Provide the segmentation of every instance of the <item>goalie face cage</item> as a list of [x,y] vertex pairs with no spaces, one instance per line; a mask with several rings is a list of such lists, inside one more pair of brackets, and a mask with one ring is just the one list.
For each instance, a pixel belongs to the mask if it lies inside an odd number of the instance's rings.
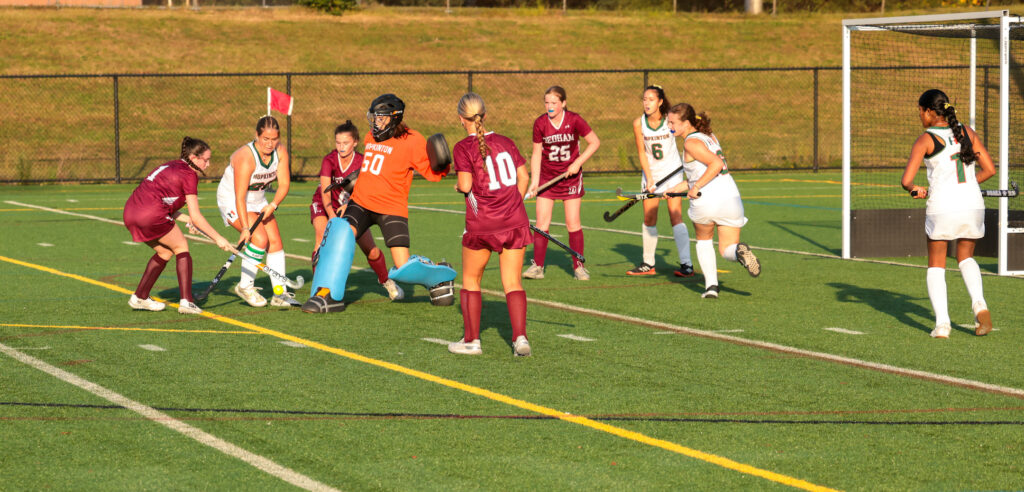
[[[959,120],[975,129],[988,150],[997,169],[997,176],[983,183],[983,188],[1007,189],[1010,181],[1024,182],[1024,77],[1020,76],[1024,55],[1024,25],[1021,18],[1004,11],[974,13],[843,20],[843,143],[842,258],[874,256],[917,256],[927,254],[923,231],[925,200],[911,200],[899,183],[913,143],[924,130],[918,117],[917,99],[926,89],[943,89],[957,110]],[[997,257],[999,275],[1024,275],[1024,203],[1016,198],[986,198],[986,237],[978,241],[976,255]],[[923,164],[915,182],[926,186],[926,171]]]

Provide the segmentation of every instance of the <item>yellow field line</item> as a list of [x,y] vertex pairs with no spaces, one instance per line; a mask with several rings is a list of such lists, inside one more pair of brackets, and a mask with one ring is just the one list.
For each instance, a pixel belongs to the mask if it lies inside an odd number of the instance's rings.
[[147,328],[123,327],[93,327],[70,325],[51,325],[29,324],[5,323],[0,323],[0,326],[15,327],[40,328],[48,328],[78,330],[101,330],[124,331],[140,331],[163,332],[186,333],[206,333],[229,334],[244,334],[253,335],[258,334],[251,331],[201,330],[169,329]]
[[[609,425],[601,422],[546,407],[470,385],[392,363],[372,358],[267,328],[212,313],[204,310],[200,315],[214,320],[297,343],[323,351],[483,397],[512,406],[565,421],[704,461],[721,467],[797,488],[812,491],[830,491],[835,490],[799,479],[737,462],[727,458],[690,448],[668,441],[651,437],[644,434]],[[0,256],[0,260],[60,276],[66,277],[127,294],[132,292],[115,285],[46,267]]]

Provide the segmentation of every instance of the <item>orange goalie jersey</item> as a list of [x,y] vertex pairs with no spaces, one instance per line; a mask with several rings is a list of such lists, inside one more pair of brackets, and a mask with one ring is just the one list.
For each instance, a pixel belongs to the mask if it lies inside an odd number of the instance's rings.
[[409,129],[407,134],[380,142],[375,141],[371,132],[367,132],[364,141],[364,155],[363,164],[351,199],[364,208],[380,214],[401,216],[408,218],[408,198],[414,170],[430,181],[440,181],[448,172],[438,173],[431,169],[426,150],[426,139],[417,131]]

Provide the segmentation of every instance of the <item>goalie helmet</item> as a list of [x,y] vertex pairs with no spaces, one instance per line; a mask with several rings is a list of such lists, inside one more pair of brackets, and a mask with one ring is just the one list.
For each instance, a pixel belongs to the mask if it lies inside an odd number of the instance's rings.
[[[393,94],[388,93],[380,96],[373,100],[367,114],[367,120],[370,126],[375,141],[379,142],[390,139],[395,133],[398,126],[401,122],[405,106],[403,101]],[[387,116],[391,118],[384,128],[377,128],[376,118],[380,116]]]
[[[447,281],[433,286],[429,288],[430,301],[433,306],[449,306],[454,304],[454,281]],[[437,264],[450,267],[453,265],[445,261],[442,261]]]

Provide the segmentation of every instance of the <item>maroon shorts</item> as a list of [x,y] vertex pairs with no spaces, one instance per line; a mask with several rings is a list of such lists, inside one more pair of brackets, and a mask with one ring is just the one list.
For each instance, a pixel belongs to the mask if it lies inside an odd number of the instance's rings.
[[464,233],[462,240],[462,245],[467,248],[474,250],[489,250],[493,252],[500,252],[506,249],[521,249],[533,243],[533,238],[531,229],[527,226],[521,227],[491,234],[480,234]]
[[123,214],[123,222],[131,234],[133,241],[140,242],[146,242],[161,238],[169,232],[175,227],[174,221],[163,212],[158,216],[143,210],[139,210],[134,207],[125,207]]
[[[323,207],[320,198],[320,194],[318,191],[314,197],[309,208],[310,210],[310,221],[312,224],[316,217],[328,217]],[[336,210],[341,207],[341,204],[336,201],[332,202],[332,204]]]
[[[566,200],[580,198],[585,194],[583,187],[582,176],[582,171],[576,175],[565,178],[539,193],[539,196],[553,200]],[[551,176],[547,176],[542,172],[540,181],[540,185],[544,184],[549,180],[557,176],[557,174]]]

